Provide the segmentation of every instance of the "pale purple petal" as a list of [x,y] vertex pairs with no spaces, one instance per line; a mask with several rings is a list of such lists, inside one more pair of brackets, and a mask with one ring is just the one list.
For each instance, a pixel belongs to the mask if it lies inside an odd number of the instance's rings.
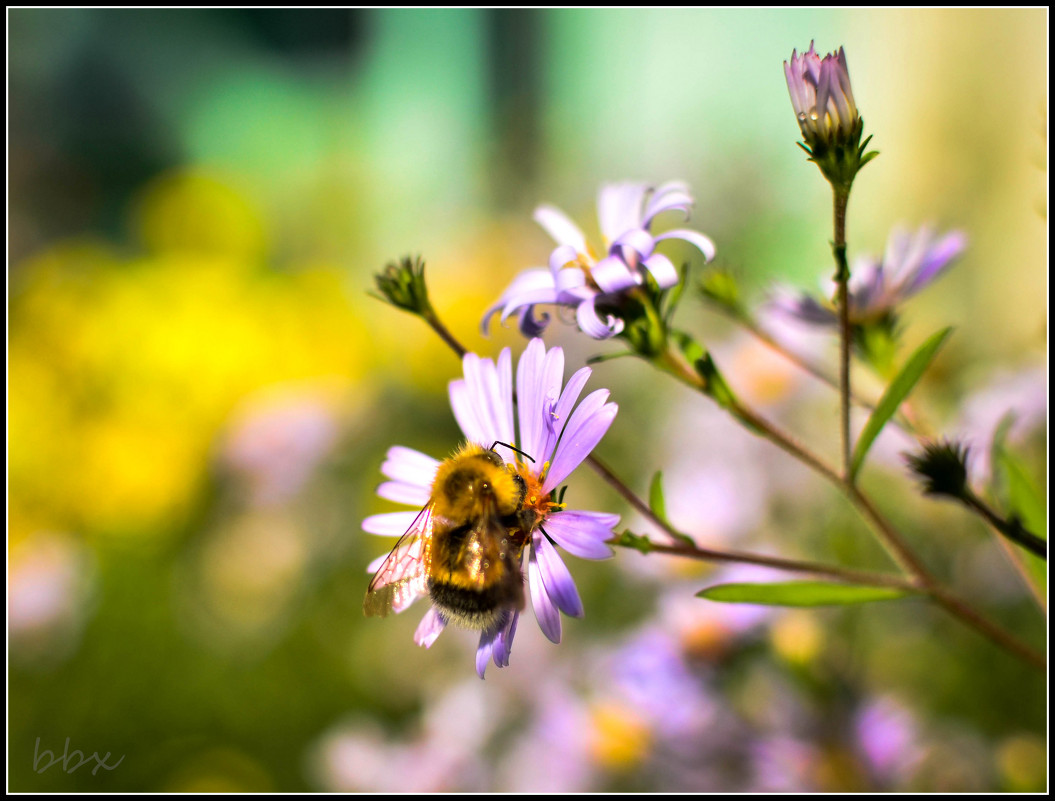
[[546,591],[533,548],[528,563],[528,581],[534,614],[544,635],[552,642],[559,643],[561,639],[561,624],[559,611]]
[[481,321],[481,330],[487,335],[491,317],[500,310],[504,310],[502,320],[514,309],[530,303],[552,302],[556,301],[556,292],[552,272],[544,268],[531,268],[518,274],[496,302],[486,311]]
[[612,556],[613,550],[604,542],[613,536],[613,529],[619,522],[618,515],[597,512],[566,510],[551,515],[545,522],[546,533],[565,551],[581,558],[592,559],[603,559]]
[[389,555],[388,553],[384,553],[372,560],[367,564],[366,572],[371,575],[377,572]]
[[498,381],[494,363],[490,360],[481,358],[468,352],[463,359],[463,369],[469,392],[469,398],[476,408],[477,418],[481,421],[486,439],[480,442],[488,448],[495,440],[508,441],[502,430],[502,400],[499,396]]
[[587,286],[586,274],[582,269],[577,267],[573,268],[569,267],[558,271],[555,276],[557,295],[559,302],[568,302],[569,298],[579,300],[592,294],[596,294],[596,290],[589,288],[587,292],[577,291]]
[[485,672],[487,665],[490,660],[493,647],[494,637],[494,633],[484,632],[481,635],[476,654],[476,669],[478,674],[481,679],[485,679]]
[[576,317],[580,330],[595,339],[609,339],[622,331],[625,325],[623,321],[611,315],[607,315],[607,321],[602,321],[598,315],[595,306],[595,298],[588,298],[578,305],[576,309]]
[[501,309],[500,322],[504,324],[510,315],[523,308],[543,304],[557,303],[559,295],[557,290],[553,287],[536,290],[526,291],[509,300],[507,304]]
[[672,181],[659,187],[650,199],[645,209],[642,226],[648,229],[654,217],[665,211],[674,210],[680,210],[687,218],[694,201],[688,191],[687,185],[682,182]]
[[548,431],[553,409],[559,397],[563,377],[564,359],[562,348],[553,348],[547,352],[542,341],[534,338],[527,346],[518,364],[517,377],[517,391],[520,433],[520,446],[539,466],[550,454],[545,448],[548,438]]
[[679,280],[679,276],[677,271],[670,259],[660,253],[655,253],[644,261],[643,265],[652,275],[661,289],[667,289],[677,284]]
[[647,231],[641,228],[627,230],[611,243],[609,250],[610,255],[619,255],[629,267],[635,268],[640,261],[650,255],[654,248],[654,239]]
[[376,491],[379,497],[398,503],[421,507],[430,501],[431,494],[430,487],[424,487],[414,484],[408,484],[403,482],[391,481],[380,484]]
[[549,460],[553,454],[554,448],[583,387],[592,373],[591,367],[582,367],[569,380],[552,412],[547,420],[546,436],[539,452],[544,455],[536,458],[542,461]]
[[947,235],[935,245],[929,248],[918,269],[906,288],[910,292],[918,291],[942,274],[967,247],[967,237],[962,231],[953,231]]
[[563,212],[555,207],[547,205],[541,205],[534,211],[534,220],[560,245],[570,245],[579,253],[587,253],[587,248],[585,236],[579,227]]
[[568,245],[560,245],[551,252],[548,263],[551,276],[555,279],[564,269],[574,269],[568,265],[575,265],[579,264],[580,258],[580,252],[574,246]]
[[685,229],[675,229],[653,237],[656,242],[669,239],[679,239],[688,243],[696,247],[705,257],[708,262],[714,259],[716,253],[716,249],[712,240],[708,237],[696,231]]
[[598,199],[598,214],[600,229],[607,243],[613,242],[626,231],[642,227],[642,205],[649,186],[643,183],[626,182],[602,186]]
[[[903,226],[896,226],[888,237],[886,248],[881,263],[892,267],[904,263],[913,243],[913,238]],[[922,234],[927,235],[927,229],[921,229]]]
[[498,631],[493,644],[493,659],[496,666],[500,668],[508,666],[511,653],[511,649],[519,618],[520,610],[515,610],[509,617],[509,622]]
[[436,610],[434,606],[430,608],[419,624],[414,635],[414,641],[417,645],[428,648],[432,645],[444,629],[446,624],[441,615]]
[[572,617],[583,617],[583,606],[572,577],[560,556],[544,535],[538,533],[533,537],[532,548],[538,562],[540,573],[546,592],[561,612]]
[[638,280],[620,257],[610,256],[599,261],[591,270],[591,276],[604,293],[616,293],[638,284]]
[[430,456],[415,450],[401,446],[393,446],[386,452],[386,459],[381,468],[382,474],[388,478],[405,483],[427,488],[431,486],[436,470],[441,463]]
[[610,427],[618,408],[614,403],[606,404],[609,393],[603,389],[591,393],[574,411],[558,443],[550,468],[543,485],[543,493],[549,492],[561,483],[589,454]]
[[481,418],[465,380],[458,379],[450,382],[449,387],[449,396],[453,414],[461,429],[469,441],[488,447],[495,441],[489,438],[486,421]]
[[458,421],[467,437],[485,447],[489,447],[494,441],[511,442],[513,437],[511,392],[502,393],[503,386],[511,386],[509,349],[504,349],[497,365],[489,359],[483,359],[469,352],[463,357],[464,382],[454,381],[449,386],[452,408]]
[[773,293],[767,304],[767,311],[793,321],[810,325],[833,325],[838,321],[834,311],[822,305],[812,297],[787,288],[778,288]]
[[849,303],[851,318],[855,319],[879,313],[898,301],[896,289],[887,279],[886,271],[883,264],[865,259],[861,261],[858,271],[852,275],[849,284]]
[[405,511],[380,514],[369,516],[363,520],[361,526],[364,531],[375,535],[400,537],[408,530],[420,513],[420,511]]
[[543,267],[536,267],[524,270],[517,275],[503,293],[502,300],[507,300],[521,293],[534,291],[545,288],[554,288],[552,271]]

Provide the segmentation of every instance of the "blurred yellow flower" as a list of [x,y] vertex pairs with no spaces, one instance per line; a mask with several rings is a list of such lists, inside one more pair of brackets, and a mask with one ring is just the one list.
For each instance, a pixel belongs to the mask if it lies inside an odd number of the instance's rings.
[[203,175],[178,175],[162,179],[147,190],[139,218],[151,255],[127,258],[99,244],[61,244],[17,267],[10,327],[10,486],[13,505],[35,524],[96,532],[163,532],[177,523],[203,481],[216,434],[242,398],[256,389],[291,380],[331,380],[351,387],[363,379],[370,356],[357,298],[347,291],[344,272],[326,265],[282,273],[262,265],[265,237],[259,216],[235,191]]

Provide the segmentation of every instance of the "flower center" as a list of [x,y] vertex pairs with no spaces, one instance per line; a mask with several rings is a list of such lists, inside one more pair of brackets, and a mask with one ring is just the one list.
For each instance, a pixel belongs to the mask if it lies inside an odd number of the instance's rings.
[[536,522],[531,527],[534,531],[547,517],[563,508],[565,504],[558,504],[552,500],[552,493],[542,494],[542,484],[549,466],[549,462],[545,463],[537,476],[530,466],[517,461],[514,468],[524,481],[526,489],[523,508],[534,513]]

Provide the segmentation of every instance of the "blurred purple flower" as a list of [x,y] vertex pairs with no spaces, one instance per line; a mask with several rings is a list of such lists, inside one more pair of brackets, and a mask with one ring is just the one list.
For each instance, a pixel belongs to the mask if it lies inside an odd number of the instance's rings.
[[582,700],[561,681],[548,676],[545,681],[532,684],[537,696],[531,700],[532,722],[502,751],[497,773],[497,786],[501,791],[511,793],[580,793],[596,791],[601,772],[591,751],[589,732],[591,725],[590,712]]
[[519,309],[520,330],[528,337],[540,335],[548,321],[548,313],[537,319],[533,309],[539,304],[575,307],[579,329],[596,339],[607,339],[623,331],[623,321],[608,313],[603,320],[597,308],[612,302],[628,290],[644,284],[646,270],[662,289],[678,284],[679,273],[667,256],[654,251],[658,242],[670,239],[682,240],[699,249],[709,262],[716,255],[713,241],[693,230],[679,229],[655,235],[650,231],[655,217],[664,211],[679,210],[687,217],[694,202],[685,183],[669,182],[654,189],[645,183],[627,182],[602,186],[598,199],[598,216],[604,243],[604,256],[598,259],[581,229],[559,209],[548,205],[538,206],[533,217],[558,244],[550,256],[548,268],[536,267],[521,272],[484,316],[481,326],[486,334],[491,316],[500,311],[502,321]]
[[866,705],[857,715],[854,722],[854,728],[857,744],[871,770],[880,781],[888,782],[907,776],[919,753],[916,721],[909,710],[890,698],[879,698]]
[[[850,320],[854,323],[863,324],[878,321],[894,311],[897,306],[941,276],[966,247],[966,235],[960,231],[953,231],[939,238],[925,225],[913,234],[902,228],[896,229],[889,238],[886,251],[881,261],[871,257],[859,258],[855,263],[848,283]],[[769,305],[770,311],[809,325],[836,326],[838,319],[835,308],[795,289],[777,289]]]
[[972,393],[964,403],[958,420],[953,427],[958,438],[972,444],[968,454],[968,468],[973,481],[988,482],[992,473],[991,448],[995,434],[1002,421],[1010,420],[1005,435],[1008,443],[1019,444],[1031,433],[1041,429],[1047,423],[1048,403],[1048,372],[1046,366],[1040,365],[1014,373],[1004,372],[991,378],[986,386]]
[[816,776],[821,755],[817,747],[811,743],[784,735],[772,735],[750,743],[750,756],[754,769],[754,786],[750,788],[750,792],[783,793],[798,793],[815,791],[817,787]]
[[[528,549],[527,577],[533,609],[543,633],[555,644],[561,637],[560,612],[580,618],[584,611],[574,583],[554,544],[581,558],[602,559],[612,554],[606,542],[619,519],[617,515],[586,511],[560,510],[550,499],[552,493],[589,454],[612,424],[618,406],[607,402],[609,391],[599,389],[575,405],[592,369],[585,367],[577,371],[563,388],[564,355],[560,347],[547,350],[540,339],[532,339],[521,357],[515,378],[520,438],[514,439],[513,381],[509,348],[503,349],[496,363],[469,353],[463,358],[464,378],[451,382],[449,392],[453,413],[467,439],[488,449],[495,441],[514,445],[535,460],[528,465],[517,460],[517,470],[539,494],[533,506],[543,515],[540,525],[532,532]],[[381,472],[390,479],[378,487],[378,495],[389,500],[421,507],[429,502],[433,480],[440,462],[417,451],[397,446],[390,449]],[[481,678],[491,657],[499,668],[507,665],[520,610],[511,610],[500,627],[482,632],[475,661]],[[371,516],[362,522],[365,532],[399,537],[411,526],[416,512],[398,512]],[[428,648],[447,624],[434,606],[424,617],[415,634],[415,642]],[[416,594],[394,611],[400,611],[417,598]],[[370,565],[371,572],[379,567],[383,556]]]
[[809,49],[800,56],[794,49],[790,62],[784,61],[784,68],[790,97],[804,139],[812,148],[817,141],[830,143],[837,138],[844,140],[853,135],[859,116],[853,97],[844,50],[841,46],[837,54],[828,54],[822,59],[815,51],[813,41]]
[[715,714],[715,704],[704,691],[702,683],[689,669],[681,646],[670,634],[657,626],[651,626],[640,631],[617,650],[609,661],[610,688],[661,736],[674,739],[700,732],[705,729]]

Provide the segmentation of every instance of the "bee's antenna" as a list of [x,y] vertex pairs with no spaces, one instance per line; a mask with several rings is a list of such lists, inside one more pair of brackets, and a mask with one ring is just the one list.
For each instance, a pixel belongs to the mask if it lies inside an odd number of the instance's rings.
[[534,463],[535,460],[525,452],[508,443],[497,440],[488,449],[494,451],[496,446],[500,444],[523,456],[531,462]]

